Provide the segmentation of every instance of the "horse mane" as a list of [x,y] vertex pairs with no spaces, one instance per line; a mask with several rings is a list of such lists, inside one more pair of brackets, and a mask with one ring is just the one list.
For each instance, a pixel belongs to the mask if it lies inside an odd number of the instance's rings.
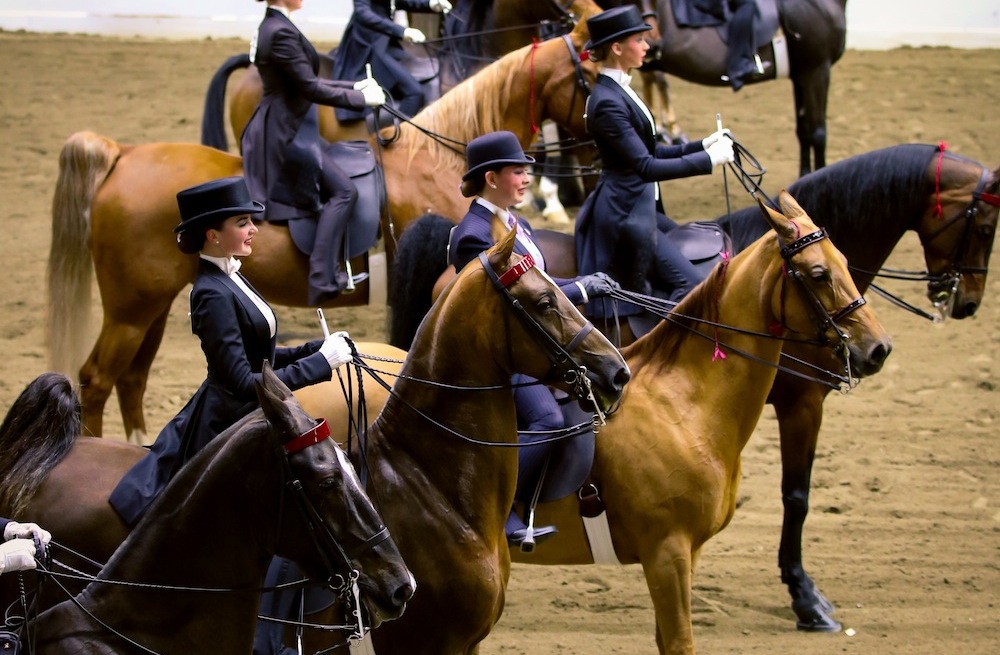
[[448,243],[450,232],[455,224],[442,216],[435,214],[424,214],[404,230],[398,241],[390,286],[389,343],[407,350],[419,325],[432,306],[431,290],[438,278],[448,266],[447,253],[443,245]]
[[[845,159],[802,177],[788,186],[788,191],[805,210],[826,228],[832,240],[837,243],[843,233],[858,233],[877,225],[880,231],[897,231],[901,233],[911,226],[915,216],[921,215],[926,204],[927,183],[926,172],[932,158],[938,151],[938,146],[927,144],[903,144],[872,151]],[[730,233],[737,251],[747,246],[769,229],[758,208],[751,206],[717,219]],[[875,214],[880,220],[872,220]]]
[[[483,134],[504,129],[503,114],[499,99],[509,97],[515,71],[521,67],[533,46],[528,45],[512,52],[463,81],[413,117],[414,125],[404,123],[400,128],[399,145],[407,147],[411,160],[421,151],[421,157],[426,152],[439,167],[445,165],[445,156],[451,162],[460,161],[459,166],[464,166],[464,145],[474,138]],[[459,143],[445,142],[427,136],[424,131],[443,136]]]
[[69,378],[59,373],[49,372],[37,376],[14,401],[0,427],[0,513],[10,518],[17,518],[46,476],[69,452],[81,430],[80,401]]

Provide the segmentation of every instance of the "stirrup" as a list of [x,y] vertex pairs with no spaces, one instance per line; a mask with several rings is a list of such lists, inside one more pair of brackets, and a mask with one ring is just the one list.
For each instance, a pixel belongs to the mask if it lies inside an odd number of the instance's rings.
[[536,546],[534,535],[534,527],[535,509],[539,499],[544,482],[551,456],[550,454],[545,460],[530,504],[528,510],[528,514],[526,522],[526,534],[524,539],[519,546],[522,553],[532,553]]

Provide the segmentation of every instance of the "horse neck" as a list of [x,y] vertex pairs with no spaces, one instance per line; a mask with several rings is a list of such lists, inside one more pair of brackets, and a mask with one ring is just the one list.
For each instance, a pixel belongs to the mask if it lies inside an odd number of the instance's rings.
[[[447,502],[462,505],[491,495],[472,492],[470,485],[483,489],[502,489],[501,496],[512,497],[517,465],[515,449],[470,444],[448,430],[482,441],[513,444],[517,439],[516,415],[510,385],[511,371],[504,362],[504,337],[489,328],[502,323],[496,312],[497,303],[486,302],[481,293],[459,291],[454,287],[442,296],[423,320],[392,393],[372,427],[372,446],[379,449],[385,464],[406,477],[414,479],[417,486],[436,489]],[[458,387],[499,387],[491,390],[441,388],[418,380],[435,381]]]
[[[173,652],[190,636],[193,644],[204,644],[210,652],[220,652],[219,644],[249,642],[259,600],[259,591],[274,544],[267,544],[260,534],[277,536],[280,480],[269,440],[256,429],[217,438],[205,448],[214,452],[214,456],[197,458],[184,467],[98,575],[98,580],[124,580],[154,584],[254,591],[237,593],[151,591],[92,582],[79,596],[80,601],[109,623],[152,649],[161,652]],[[150,611],[135,612],[137,604]]]
[[[675,414],[677,423],[688,423],[690,411],[700,411],[700,422],[691,422],[703,427],[704,444],[729,457],[738,457],[757,423],[776,373],[772,364],[778,364],[782,345],[780,340],[742,334],[721,328],[717,332],[719,345],[726,358],[716,357],[715,330],[710,326],[679,318],[690,329],[664,320],[650,333],[623,351],[633,375],[625,394],[640,388],[660,397],[660,410]],[[774,317],[770,304],[775,287],[781,281],[781,270],[774,240],[763,239],[753,244],[723,267],[719,266],[678,305],[673,313],[681,317],[687,316],[750,332],[766,333]]]

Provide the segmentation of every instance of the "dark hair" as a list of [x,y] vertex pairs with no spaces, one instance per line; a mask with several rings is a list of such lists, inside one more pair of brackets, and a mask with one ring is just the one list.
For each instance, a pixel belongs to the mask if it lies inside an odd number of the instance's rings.
[[463,196],[468,197],[479,196],[486,184],[485,175],[487,171],[483,171],[481,174],[462,182],[460,189]]
[[594,47],[589,50],[589,59],[595,63],[600,62],[606,59],[611,47],[614,42],[611,42]]
[[205,223],[201,226],[194,229],[183,230],[177,233],[177,242],[179,250],[185,254],[194,254],[198,253],[202,250],[207,239],[206,231],[210,229],[221,230],[226,218],[222,220],[210,223]]

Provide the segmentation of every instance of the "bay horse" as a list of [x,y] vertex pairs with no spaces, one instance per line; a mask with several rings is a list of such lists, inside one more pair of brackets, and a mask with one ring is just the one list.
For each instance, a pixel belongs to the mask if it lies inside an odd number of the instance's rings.
[[[818,224],[824,227],[849,261],[854,280],[862,294],[867,291],[898,242],[910,231],[917,233],[924,250],[929,295],[945,316],[960,320],[973,316],[982,302],[1000,209],[1000,164],[994,168],[930,144],[904,144],[872,151],[845,159],[796,180],[789,187],[789,191]],[[834,606],[817,587],[804,568],[802,538],[808,512],[811,477],[828,388],[779,371],[767,401],[775,408],[780,434],[782,469],[781,489],[784,511],[778,561],[782,582],[787,586],[799,630],[826,632],[840,630],[840,623],[833,618]],[[425,254],[443,252],[448,232],[429,224],[415,224],[397,253],[395,309],[390,327],[391,343],[406,345],[413,332],[413,322],[425,313],[437,275],[447,267],[443,257],[431,258]],[[571,235],[535,230],[551,275],[568,278],[576,274],[575,251]],[[750,245],[769,228],[754,206],[714,219],[730,234],[736,252]],[[784,351],[804,361],[824,366],[828,359],[821,350],[788,343]],[[415,260],[423,263],[424,282],[407,274]],[[426,269],[431,262],[439,262],[436,271]],[[416,237],[427,234],[423,243]]]
[[[502,613],[510,560],[503,526],[513,504],[517,466],[517,426],[510,379],[514,371],[567,387],[555,363],[566,359],[551,347],[579,342],[577,348],[565,347],[575,366],[584,365],[602,412],[619,400],[630,373],[617,350],[572,306],[551,279],[513,251],[513,231],[462,271],[439,297],[421,325],[401,368],[373,361],[372,367],[399,373],[383,406],[372,396],[367,403],[371,411],[381,410],[368,428],[360,454],[367,463],[372,496],[420,585],[398,626],[387,623],[371,635],[377,653],[453,655],[475,653]],[[331,383],[322,383],[296,392],[304,406],[321,408],[337,421],[344,420],[345,402],[331,397]]]
[[[142,402],[152,362],[159,347],[173,299],[195,276],[197,257],[179,253],[171,229],[180,221],[174,194],[181,189],[215,178],[242,174],[241,158],[197,144],[159,143],[127,146],[88,131],[71,135],[60,153],[60,170],[53,201],[53,232],[48,267],[49,343],[53,369],[69,373],[79,367],[85,431],[102,435],[104,407],[113,389],[117,391],[126,437],[141,444],[147,431]],[[587,35],[585,29],[573,33],[569,44],[560,40],[526,47],[507,55],[458,86],[420,113],[412,124],[401,124],[397,140],[385,146],[371,138],[383,170],[388,199],[381,226],[387,260],[391,265],[396,239],[417,216],[433,211],[458,222],[467,210],[468,202],[458,191],[465,165],[463,144],[480,134],[501,129],[513,131],[527,148],[532,138],[532,127],[551,117],[582,131],[584,98],[579,86],[581,77],[594,80],[595,67],[575,57]],[[243,272],[270,303],[306,307],[307,257],[293,245],[286,226],[263,224],[255,240],[255,255],[245,261]],[[101,331],[88,357],[84,358],[92,263],[96,273],[104,315]],[[363,284],[357,293],[340,297],[329,306],[366,305],[369,290]],[[356,261],[354,271],[365,270],[364,261]]]
[[[620,563],[642,563],[656,612],[657,640],[660,652],[693,653],[691,618],[691,584],[701,546],[726,526],[735,512],[741,453],[761,414],[784,347],[774,331],[837,353],[832,372],[865,376],[877,372],[890,352],[891,342],[853,283],[844,257],[787,193],[780,194],[782,213],[760,206],[773,230],[715,270],[681,302],[668,319],[622,351],[632,375],[619,407],[609,418],[598,439],[591,477],[604,502],[615,552]],[[559,533],[528,557],[512,551],[513,560],[543,564],[587,564],[596,561],[584,533],[578,498],[572,496],[538,506],[537,522],[559,525]],[[421,476],[448,475],[456,477],[451,499],[422,492],[428,503],[468,502],[473,478],[451,468],[453,459],[415,439],[397,447],[434,451],[432,458],[419,466]],[[404,617],[372,635],[376,641],[391,639],[417,620],[422,631],[435,622],[415,612],[420,599],[415,599]],[[310,410],[331,414],[337,410],[327,401],[321,404],[304,403]],[[399,545],[410,566],[419,567],[402,540]],[[391,513],[385,517],[394,534],[407,532],[394,526]],[[445,533],[433,535],[432,544],[449,538]],[[424,557],[440,556],[424,546]],[[435,318],[429,313],[421,329]],[[503,538],[498,522],[496,539]],[[380,416],[390,413],[388,403]]]
[[[266,363],[257,386],[261,406],[214,440],[183,468],[127,538],[119,522],[108,521],[109,532],[123,540],[94,580],[74,597],[52,588],[62,600],[27,624],[27,634],[38,636],[31,653],[130,652],[246,653],[251,650],[264,576],[274,554],[295,560],[313,578],[325,581],[340,594],[350,593],[355,579],[373,625],[400,616],[414,591],[414,580],[362,486],[345,452],[330,439],[328,423],[311,419]],[[68,378],[51,372],[34,380],[12,406],[0,430],[3,452],[18,455],[3,461],[3,513],[38,522],[52,532],[54,543],[94,551],[91,543],[79,543],[78,523],[107,510],[105,474],[91,475],[94,470],[116,470],[115,464],[141,454],[142,448],[78,435],[80,425],[77,400]],[[95,524],[87,536],[103,542],[110,538]],[[104,507],[86,504],[96,494]],[[46,580],[46,590],[59,580]]]

